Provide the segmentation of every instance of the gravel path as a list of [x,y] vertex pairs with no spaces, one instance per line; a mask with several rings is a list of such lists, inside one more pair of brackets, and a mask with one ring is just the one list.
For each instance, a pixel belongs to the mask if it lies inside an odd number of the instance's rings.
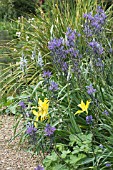
[[18,140],[20,139],[16,138],[10,145],[9,142],[8,142],[13,135],[13,129],[12,129],[14,121],[14,117],[13,116],[1,115],[0,116],[0,170],[34,170],[34,169],[37,165],[37,158],[36,156],[32,156],[32,154],[26,152],[18,146]]

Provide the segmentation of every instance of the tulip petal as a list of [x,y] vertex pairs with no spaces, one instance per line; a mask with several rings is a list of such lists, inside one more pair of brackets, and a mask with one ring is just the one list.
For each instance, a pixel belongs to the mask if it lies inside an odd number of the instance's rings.
[[78,110],[75,114],[75,115],[78,114],[85,112],[81,110]]
[[38,112],[36,110],[32,110],[32,113],[36,116],[38,116]]

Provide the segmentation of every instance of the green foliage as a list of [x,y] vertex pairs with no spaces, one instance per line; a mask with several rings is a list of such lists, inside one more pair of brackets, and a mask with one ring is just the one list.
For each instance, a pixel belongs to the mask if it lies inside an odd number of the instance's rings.
[[0,21],[3,21],[4,19],[8,19],[12,17],[13,16],[15,16],[15,12],[13,8],[13,0],[0,0]]
[[13,7],[16,12],[16,17],[24,16],[28,16],[30,13],[36,15],[36,11],[35,10],[37,2],[37,0],[29,1],[31,0],[18,0],[20,1],[16,0],[13,0]]
[[[93,150],[92,145],[92,134],[84,135],[86,134],[79,134],[77,135],[71,135],[69,136],[70,140],[69,145],[64,145],[62,148],[62,144],[58,144],[58,147],[56,144],[56,148],[59,149],[60,153],[56,154],[55,152],[52,152],[50,156],[47,156],[43,162],[44,164],[45,169],[47,169],[49,168],[53,170],[59,170],[57,169],[59,165],[63,167],[61,168],[68,169],[73,169],[71,170],[82,168],[80,169],[85,169],[85,166],[89,165],[93,164],[94,165],[92,165],[93,169],[97,166],[92,163],[95,161],[94,153],[102,153],[102,150],[98,147]],[[91,166],[88,166],[88,168],[91,168]],[[76,145],[74,144],[76,141]],[[68,149],[69,148],[71,149]]]
[[[52,69],[50,62],[50,58],[48,49],[47,44],[53,36],[60,37],[64,37],[64,33],[69,26],[75,29],[78,29],[81,34],[82,34],[82,29],[84,21],[83,20],[83,14],[92,10],[92,5],[93,7],[93,11],[97,6],[97,2],[95,1],[90,1],[90,0],[86,2],[88,3],[78,1],[76,5],[76,3],[72,4],[65,1],[61,3],[59,1],[59,6],[57,2],[58,1],[48,1],[44,4],[47,5],[47,9],[48,9],[46,13],[44,13],[43,9],[39,8],[38,10],[39,14],[38,17],[34,17],[30,19],[26,19],[22,17],[13,23],[17,26],[14,30],[13,37],[17,39],[12,40],[13,46],[9,47],[10,53],[12,56],[12,60],[9,64],[7,68],[7,70],[3,70],[4,74],[1,78],[2,82],[6,82],[6,83],[2,89],[2,94],[4,94],[7,90],[7,93],[13,92],[13,94],[18,93],[19,89],[24,87],[30,84],[35,84],[39,81],[37,78],[39,75],[40,69],[38,65],[37,67],[38,58],[38,54],[42,54],[41,55],[48,68]],[[107,34],[111,34],[112,20],[112,7],[110,7],[106,12],[108,16],[108,22],[109,30],[107,30]],[[27,68],[24,73],[20,69],[20,59],[23,53],[27,62]],[[33,54],[36,58],[35,60],[31,60]],[[80,40],[82,45],[83,47],[84,45],[84,41]],[[65,13],[61,10],[64,9]],[[4,75],[8,75],[7,74],[9,75],[4,77]],[[13,80],[12,77],[12,73],[13,75]],[[83,6],[81,5],[84,4]]]
[[[14,45],[13,48],[11,46],[12,61],[10,65],[9,63],[7,70],[5,68],[2,78],[1,78],[3,82],[6,82],[2,90],[2,94],[3,93],[7,91],[8,94],[12,90],[15,94],[22,86],[36,83],[38,82],[37,77],[39,74],[39,67],[37,67],[37,65],[38,55],[40,51],[45,64],[48,63],[46,67],[51,67],[50,63],[49,65],[50,58],[48,54],[49,53],[47,45],[47,43],[54,35],[57,37],[64,36],[64,33],[69,26],[73,28],[79,29],[79,32],[81,32],[81,28],[83,23],[83,18],[82,20],[83,13],[84,13],[91,10],[93,5],[95,9],[97,5],[96,1],[94,2],[93,2],[89,0],[87,3],[84,2],[84,7],[79,0],[76,5],[76,3],[72,3],[65,1],[60,2],[54,1],[46,1],[47,9],[48,9],[46,13],[45,13],[40,7],[38,11],[40,12],[38,16],[31,19],[26,19],[22,17],[18,19],[15,23],[16,26],[17,24],[16,32],[14,32],[13,37],[18,38],[18,39],[12,41]],[[27,68],[25,73],[23,73],[20,69],[20,58],[23,53],[27,61]],[[32,53],[34,53],[36,57],[36,61],[31,59]],[[12,77],[12,69],[13,71],[13,80]],[[64,9],[65,13],[61,10]],[[9,75],[4,77],[4,75],[8,75],[7,74]],[[10,76],[9,72],[11,72]]]
[[[1,83],[5,83],[2,89],[2,94],[11,92],[11,97],[6,98],[9,105],[6,109],[7,113],[13,113],[17,119],[17,121],[14,127],[14,138],[17,136],[21,136],[20,142],[28,141],[29,150],[36,154],[42,153],[44,160],[43,162],[45,169],[54,170],[62,169],[63,170],[72,170],[79,169],[83,170],[91,169],[98,170],[107,169],[106,163],[110,165],[111,170],[113,166],[113,137],[113,125],[112,121],[113,117],[113,88],[112,86],[113,82],[111,69],[113,64],[112,53],[112,30],[110,22],[112,22],[112,6],[106,11],[107,19],[104,26],[102,24],[102,30],[98,33],[95,27],[93,35],[90,37],[84,33],[83,29],[87,21],[83,18],[83,14],[92,11],[92,16],[96,12],[97,2],[91,1],[85,1],[79,1],[73,5],[73,3],[66,1],[61,2],[57,1],[51,1],[46,14],[40,7],[41,17],[29,19],[28,20],[22,17],[17,21],[18,25],[17,34],[16,34],[18,38],[13,41],[15,45],[16,43],[14,56],[15,62],[10,66],[3,70],[3,74],[1,76]],[[56,129],[52,135],[45,134],[45,127],[48,123]],[[32,135],[36,135],[34,139],[31,134],[27,134],[28,125],[38,130]],[[18,125],[21,120],[23,120],[23,125],[19,133],[15,133]],[[49,101],[49,110],[47,114],[46,104],[42,102],[47,98]],[[88,92],[87,87],[92,84],[94,89]],[[97,47],[92,48],[90,43],[96,42]],[[44,71],[51,71],[51,75],[44,75]],[[65,70],[62,64],[63,61],[68,65]],[[24,102],[25,107],[20,106],[20,102]],[[12,92],[17,95],[12,98]],[[34,109],[37,114],[32,114]],[[76,35],[73,42],[73,34]],[[63,53],[57,53],[63,49]],[[76,54],[74,57],[73,53],[73,49]],[[20,71],[20,64],[23,64]],[[14,70],[9,74],[10,69]],[[66,51],[66,59],[64,55]],[[55,87],[52,87],[52,82]],[[41,115],[44,118],[41,120]],[[59,45],[61,40],[63,42]],[[89,102],[89,106],[86,104]],[[45,153],[47,154],[45,159]],[[93,12],[92,7],[94,7]]]
[[28,15],[36,15],[36,8],[38,8],[38,0],[32,0],[34,1],[26,0],[19,0],[21,1],[15,0],[0,0],[0,21],[1,21],[5,20],[3,19],[8,20],[20,17],[21,16],[28,17]]

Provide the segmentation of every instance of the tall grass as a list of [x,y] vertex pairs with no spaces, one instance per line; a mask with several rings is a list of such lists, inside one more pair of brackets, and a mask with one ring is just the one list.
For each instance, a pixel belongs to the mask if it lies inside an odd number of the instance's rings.
[[[82,24],[82,18],[83,14],[91,10],[93,5],[93,9],[96,9],[97,5],[97,1],[93,1],[89,0],[86,2],[85,0],[73,2],[74,1],[57,1],[51,0],[53,1],[46,1],[45,7],[46,5],[47,9],[48,10],[42,11],[44,10],[40,7],[38,12],[38,16],[28,20],[22,17],[22,18],[17,21],[13,21],[17,26],[16,30],[15,30],[13,35],[15,35],[15,31],[17,32],[21,32],[21,36],[15,40],[15,39],[11,42],[15,45],[8,48],[10,48],[12,57],[12,61],[6,69],[5,68],[1,77],[1,83],[5,83],[2,89],[2,94],[4,94],[6,90],[8,94],[11,90],[13,93],[17,92],[20,87],[26,85],[33,83],[38,81],[37,76],[38,78],[39,73],[38,69],[36,65],[36,61],[32,61],[31,59],[32,51],[36,50],[36,55],[38,55],[39,51],[40,51],[45,63],[47,59],[48,61],[48,57],[43,55],[48,53],[47,44],[49,40],[49,38],[54,36],[54,35],[58,37],[63,36],[64,32],[65,32],[67,27],[71,26],[73,28],[81,30]],[[22,73],[20,69],[20,59],[22,55],[23,52],[28,62],[26,73]],[[29,36],[28,41],[27,40],[27,36],[28,38]]]

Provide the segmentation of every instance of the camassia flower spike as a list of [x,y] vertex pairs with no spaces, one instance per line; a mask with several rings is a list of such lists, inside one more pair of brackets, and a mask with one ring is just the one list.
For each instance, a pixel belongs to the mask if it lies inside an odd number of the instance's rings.
[[78,114],[85,112],[88,114],[88,110],[90,102],[90,100],[89,102],[87,99],[86,104],[85,104],[82,99],[81,102],[78,106],[79,107],[83,110],[78,110],[75,114],[75,115]]

